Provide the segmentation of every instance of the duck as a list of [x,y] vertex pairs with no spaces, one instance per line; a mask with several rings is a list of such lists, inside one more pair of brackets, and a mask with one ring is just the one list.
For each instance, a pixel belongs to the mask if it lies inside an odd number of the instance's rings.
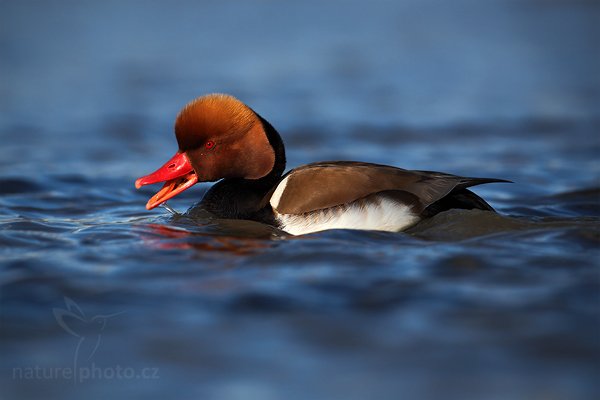
[[146,209],[151,210],[200,182],[215,182],[196,206],[221,219],[251,220],[270,225],[294,236],[334,229],[345,229],[399,232],[413,226],[422,220],[451,209],[476,209],[495,212],[491,205],[467,188],[481,184],[510,181],[501,179],[465,177],[433,171],[408,170],[388,165],[354,161],[326,161],[310,163],[293,169],[285,173],[286,159],[284,144],[280,135],[271,124],[251,108],[233,96],[215,93],[202,96],[191,101],[177,114],[174,129],[179,150],[165,164],[153,172],[136,180],[135,188],[163,182],[163,187],[147,201]]

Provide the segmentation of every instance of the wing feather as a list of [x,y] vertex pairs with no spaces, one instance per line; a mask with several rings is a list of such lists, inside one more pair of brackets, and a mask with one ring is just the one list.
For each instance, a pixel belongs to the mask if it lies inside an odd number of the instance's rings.
[[301,214],[351,203],[375,193],[390,191],[400,191],[407,192],[415,196],[422,210],[426,207],[446,196],[456,188],[463,188],[484,183],[504,181],[496,179],[476,178],[467,178],[449,174],[429,171],[411,171],[390,166],[368,163],[344,161],[312,163],[292,170],[284,176],[280,183],[281,187],[275,188],[276,202],[271,196],[271,204],[276,211],[281,214]]

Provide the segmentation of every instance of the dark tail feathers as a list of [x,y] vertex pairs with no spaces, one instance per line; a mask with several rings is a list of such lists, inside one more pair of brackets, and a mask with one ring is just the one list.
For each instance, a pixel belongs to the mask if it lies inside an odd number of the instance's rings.
[[482,184],[499,182],[506,183],[512,183],[511,181],[502,179],[486,178],[464,178],[450,193],[441,199],[433,203],[424,210],[421,216],[427,218],[444,211],[452,209],[477,209],[491,211],[495,211],[487,202],[477,195],[466,188]]

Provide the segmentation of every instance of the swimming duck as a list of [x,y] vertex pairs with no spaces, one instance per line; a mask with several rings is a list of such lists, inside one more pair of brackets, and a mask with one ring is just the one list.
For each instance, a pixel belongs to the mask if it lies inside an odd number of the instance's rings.
[[509,182],[501,179],[470,178],[437,172],[407,170],[391,166],[351,161],[327,161],[308,164],[284,173],[286,162],[283,140],[273,126],[252,109],[234,97],[223,94],[210,94],[191,101],[180,112],[175,121],[175,133],[179,148],[175,155],[156,171],[135,181],[136,188],[165,181],[164,186],[145,205],[149,211],[199,182],[216,182],[198,205],[218,218],[254,220],[274,226],[294,236],[331,229],[345,229],[401,231],[424,219],[451,208],[493,210],[488,203],[466,188],[476,185],[494,182]]

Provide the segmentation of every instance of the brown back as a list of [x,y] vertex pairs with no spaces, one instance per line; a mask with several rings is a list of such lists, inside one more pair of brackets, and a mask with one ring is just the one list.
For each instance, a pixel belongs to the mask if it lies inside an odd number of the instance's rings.
[[458,186],[465,187],[469,186],[468,179],[452,175],[434,172],[422,171],[410,171],[389,166],[358,162],[338,161],[336,162],[320,162],[306,165],[290,171],[287,175],[288,179],[287,184],[277,207],[277,212],[285,214],[299,214],[349,203],[375,193],[386,191],[405,191],[415,196],[424,208],[445,196]]

